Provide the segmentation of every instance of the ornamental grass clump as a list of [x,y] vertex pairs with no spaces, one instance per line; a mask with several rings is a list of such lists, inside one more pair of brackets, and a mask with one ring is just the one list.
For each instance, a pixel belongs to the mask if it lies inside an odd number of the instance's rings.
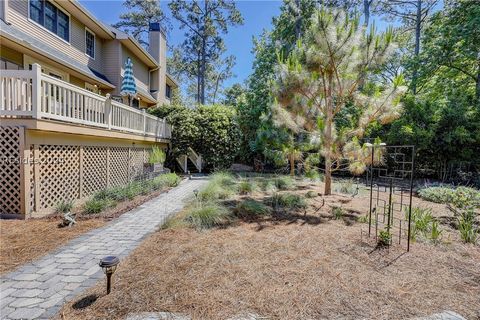
[[73,201],[71,200],[61,200],[63,201],[59,202],[55,208],[55,212],[58,213],[67,213],[71,211],[73,207]]
[[290,190],[294,188],[295,187],[295,183],[293,179],[290,177],[286,176],[282,176],[274,179],[274,183],[276,188],[279,190]]
[[217,203],[213,202],[206,202],[208,203],[203,203],[198,206],[192,207],[186,215],[185,220],[192,226],[197,229],[208,229],[213,227],[222,225],[228,222],[231,218],[229,210],[223,206]]
[[270,200],[270,202],[274,207],[278,207],[278,206],[291,209],[302,209],[307,207],[307,203],[304,197],[300,195],[291,193],[286,193],[280,194],[276,193]]
[[234,194],[237,188],[234,177],[230,174],[225,172],[218,172],[213,174],[208,183],[199,193],[198,196],[199,200],[205,202],[209,201],[213,201],[221,199],[225,199]]
[[251,219],[268,216],[271,212],[271,208],[260,202],[252,199],[248,199],[238,203],[235,209],[235,213],[238,217]]
[[238,185],[238,192],[241,194],[250,194],[254,192],[256,188],[256,186],[255,182],[252,181],[247,179],[243,179]]
[[112,207],[116,205],[116,201],[109,199],[96,199],[95,198],[88,200],[84,205],[84,213],[87,214],[96,214],[100,213],[106,209],[110,207]]

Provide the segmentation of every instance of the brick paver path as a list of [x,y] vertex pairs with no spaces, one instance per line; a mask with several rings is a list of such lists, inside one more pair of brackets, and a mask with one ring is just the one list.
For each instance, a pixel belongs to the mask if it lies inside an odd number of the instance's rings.
[[149,201],[127,213],[105,226],[87,233],[71,241],[55,252],[51,253],[36,261],[25,265],[13,272],[1,277],[0,296],[1,319],[47,319],[55,315],[64,303],[105,277],[98,264],[99,260],[106,255],[116,255],[121,259],[129,254],[147,235],[156,230],[168,215],[178,211],[183,207],[185,200],[193,196],[193,190],[200,188],[206,182],[206,178],[199,177],[192,180],[184,181],[177,187]]

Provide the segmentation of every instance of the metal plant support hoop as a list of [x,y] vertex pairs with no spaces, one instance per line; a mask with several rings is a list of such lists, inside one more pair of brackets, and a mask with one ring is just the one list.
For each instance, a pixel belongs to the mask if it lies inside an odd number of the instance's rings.
[[396,243],[402,246],[402,240],[407,242],[406,251],[410,251],[413,183],[415,167],[415,146],[408,145],[402,146],[372,145],[371,164],[368,168],[366,180],[370,193],[370,199],[368,219],[368,237],[374,236],[378,243],[380,232],[389,236],[389,245]]

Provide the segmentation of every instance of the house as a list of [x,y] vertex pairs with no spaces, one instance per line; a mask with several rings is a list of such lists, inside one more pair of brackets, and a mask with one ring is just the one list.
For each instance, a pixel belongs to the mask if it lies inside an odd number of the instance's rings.
[[[37,217],[51,212],[60,201],[81,200],[102,189],[125,184],[142,174],[152,146],[158,145],[166,149],[170,141],[171,129],[167,122],[147,113],[146,108],[169,102],[171,92],[178,84],[166,73],[166,38],[158,24],[151,24],[149,34],[150,45],[148,51],[131,37],[115,28],[104,25],[75,0],[1,0],[0,5],[0,214],[11,214],[21,217]],[[130,102],[120,95],[125,62],[129,57],[133,62],[133,71],[138,95]]]

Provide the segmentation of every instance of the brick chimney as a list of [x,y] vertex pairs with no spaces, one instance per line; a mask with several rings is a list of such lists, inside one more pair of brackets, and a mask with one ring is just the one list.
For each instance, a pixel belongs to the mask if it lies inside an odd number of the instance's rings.
[[148,51],[153,58],[159,63],[159,69],[151,73],[150,86],[150,90],[153,91],[152,94],[157,100],[162,105],[166,100],[165,96],[166,80],[166,54],[167,50],[166,45],[166,36],[164,32],[161,28],[160,23],[156,22],[157,23],[150,23],[149,28],[149,46]]

